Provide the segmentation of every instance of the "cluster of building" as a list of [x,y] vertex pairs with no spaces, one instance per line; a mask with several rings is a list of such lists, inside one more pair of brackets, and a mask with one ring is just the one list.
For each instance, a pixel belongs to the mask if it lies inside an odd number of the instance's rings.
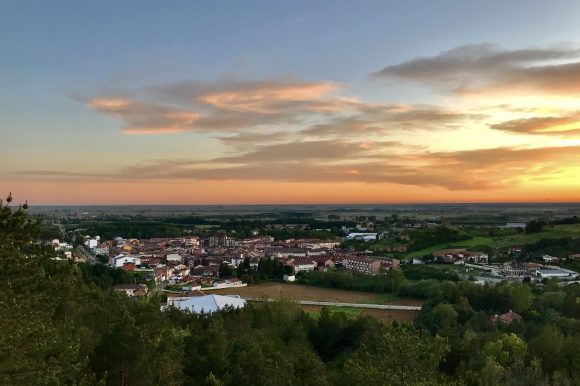
[[555,278],[563,280],[574,280],[578,278],[578,273],[570,270],[555,266],[541,264],[533,262],[508,262],[493,268],[491,272],[496,276],[500,276],[506,278],[514,278],[519,279],[527,277],[531,278],[544,279]]
[[489,256],[483,252],[470,251],[464,248],[458,248],[454,249],[447,249],[438,251],[433,253],[434,256],[443,262],[447,263],[462,264],[468,263],[484,264],[488,264],[489,260]]
[[339,268],[367,274],[374,274],[384,270],[396,270],[400,268],[400,260],[373,257],[372,254],[338,249],[340,242],[335,240],[307,239],[293,239],[277,241],[271,236],[254,237],[243,239],[234,239],[224,232],[220,232],[215,235],[204,239],[194,236],[175,238],[157,238],[144,240],[117,238],[113,240],[102,241],[97,237],[87,237],[85,244],[95,255],[106,255],[110,266],[130,271],[139,270],[149,270],[157,283],[166,282],[173,284],[190,284],[225,288],[246,285],[236,278],[221,277],[220,272],[224,272],[226,267],[235,269],[246,260],[250,267],[257,270],[260,261],[264,259],[276,260],[286,266],[291,273]]
[[[444,263],[461,264],[477,264],[478,268],[486,270],[494,277],[508,279],[522,279],[527,277],[539,280],[547,278],[557,278],[563,280],[574,280],[578,278],[578,273],[576,272],[552,265],[560,263],[561,259],[547,255],[542,256],[543,264],[534,262],[520,262],[512,261],[501,264],[493,265],[489,265],[489,256],[483,252],[476,252],[463,248],[456,248],[454,249],[445,249],[433,253],[433,256],[439,261]],[[414,263],[423,263],[421,260],[413,259]],[[516,252],[521,252],[521,249],[513,247]],[[579,255],[571,255],[568,259],[574,259],[574,257]]]
[[54,239],[50,242],[55,251],[59,252],[63,257],[67,259],[71,259],[72,257],[73,245],[58,239]]
[[[186,310],[190,312],[200,314],[202,313],[209,314],[229,308],[244,308],[246,304],[246,300],[237,295],[228,295],[206,294],[198,290],[193,290],[177,295],[169,296],[166,303],[162,305],[162,309],[169,307],[174,307],[181,310]],[[118,292],[123,293],[129,297],[138,297],[147,295],[148,289],[146,285],[142,284],[118,284],[114,286],[114,290]]]

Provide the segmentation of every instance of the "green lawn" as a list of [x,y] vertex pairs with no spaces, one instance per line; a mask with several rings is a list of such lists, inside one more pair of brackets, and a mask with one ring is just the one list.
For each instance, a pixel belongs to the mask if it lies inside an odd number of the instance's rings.
[[473,239],[455,242],[451,242],[438,244],[421,250],[409,253],[404,257],[409,258],[418,257],[428,255],[434,252],[451,247],[471,247],[479,245],[491,245],[492,239],[485,237],[475,237]]
[[505,237],[493,238],[490,245],[494,247],[504,247],[512,245],[517,245],[530,244],[546,238],[560,238],[567,237],[576,238],[580,237],[580,224],[573,224],[571,225],[558,225],[551,227],[546,227],[544,231],[532,234],[521,234]]
[[465,247],[467,248],[479,245],[486,245],[496,248],[500,248],[515,245],[520,245],[531,244],[546,238],[560,238],[569,237],[576,238],[580,237],[580,224],[573,224],[569,225],[556,225],[552,227],[546,227],[544,231],[532,234],[527,234],[523,233],[502,237],[476,237],[470,240],[438,244],[428,248],[410,253],[405,256],[407,259],[427,255],[450,246],[455,247]]
[[444,244],[439,244],[417,251],[409,253],[405,256],[406,258],[410,259],[415,257],[419,257],[431,254],[439,250],[447,248],[450,243],[442,243]]

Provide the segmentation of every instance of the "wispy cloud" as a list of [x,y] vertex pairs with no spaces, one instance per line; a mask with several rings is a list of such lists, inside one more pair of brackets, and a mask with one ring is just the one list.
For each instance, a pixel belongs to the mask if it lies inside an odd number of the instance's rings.
[[543,180],[556,178],[569,167],[580,164],[580,146],[533,149],[498,148],[451,152],[418,152],[413,148],[407,148],[403,154],[397,151],[406,146],[395,142],[356,142],[336,140],[326,140],[264,145],[240,155],[203,160],[155,160],[123,168],[116,173],[104,174],[91,174],[50,171],[26,171],[17,174],[38,177],[89,180],[131,181],[136,180],[198,180],[215,181],[230,180],[344,183],[342,182],[389,183],[408,185],[442,187],[449,190],[483,190],[509,187],[524,175],[529,180]]
[[146,102],[135,100],[116,98],[99,98],[90,100],[87,105],[91,108],[102,113],[116,117],[124,122],[123,132],[130,134],[155,134],[180,132],[195,129],[195,122],[201,117],[198,113],[194,111],[182,109]]
[[[316,115],[329,108],[333,103],[332,95],[340,86],[333,82],[317,82],[313,83],[280,81],[244,82],[234,82],[227,84],[222,81],[210,83],[185,81],[174,84],[148,88],[144,93],[133,98],[112,96],[92,98],[86,102],[87,106],[102,113],[116,117],[123,122],[123,132],[130,133],[156,134],[187,131],[195,132],[230,131],[249,129],[267,125],[286,125],[301,121],[309,116]],[[338,98],[335,104],[342,104]]]
[[283,142],[288,140],[288,133],[283,131],[266,132],[244,131],[228,136],[216,137],[225,144],[237,148],[253,148],[257,144],[262,144],[276,142]]
[[351,110],[352,114],[336,118],[324,123],[317,124],[303,130],[302,134],[322,136],[335,135],[341,136],[382,135],[399,132],[408,132],[421,130],[434,131],[454,129],[475,122],[484,120],[487,116],[483,114],[476,114],[469,112],[455,112],[438,106],[408,105],[368,104],[361,104]]
[[518,119],[506,121],[490,125],[492,129],[522,134],[527,134],[548,135],[559,136],[567,138],[580,138],[580,112],[576,111],[571,113],[565,113],[559,116],[544,116]]
[[396,78],[424,84],[447,92],[460,93],[473,93],[503,90],[532,90],[553,93],[580,94],[580,49],[565,47],[513,50],[503,50],[492,44],[472,44],[458,47],[431,57],[418,58],[385,67],[371,75],[372,78]]
[[[169,85],[152,87],[134,98],[109,96],[90,99],[86,102],[87,106],[102,113],[116,117],[123,122],[123,133],[159,134],[175,132],[232,132],[238,135],[220,137],[226,143],[233,143],[238,139],[247,138],[240,132],[262,133],[265,140],[273,132],[293,128],[297,132],[309,135],[347,135],[365,130],[369,133],[384,134],[389,130],[427,130],[448,129],[474,119],[483,119],[484,115],[452,111],[436,106],[365,102],[353,97],[339,96],[340,84],[329,82],[252,81],[226,83],[222,81],[207,83],[185,81]],[[354,127],[353,133],[347,132]]]

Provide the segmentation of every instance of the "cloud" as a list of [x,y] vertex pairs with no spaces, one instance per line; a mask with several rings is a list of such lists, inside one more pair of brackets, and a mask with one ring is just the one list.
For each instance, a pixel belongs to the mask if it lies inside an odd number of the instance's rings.
[[341,85],[333,81],[304,82],[291,79],[279,80],[275,79],[269,80],[249,80],[243,81],[227,78],[223,78],[212,82],[189,80],[178,81],[170,84],[150,86],[146,88],[146,93],[152,97],[188,105],[200,101],[211,104],[212,101],[204,101],[205,97],[212,95],[225,95],[232,94],[236,96],[233,100],[248,99],[256,99],[255,96],[259,95],[272,97],[277,100],[308,100],[317,99],[324,95],[337,90]]
[[573,137],[580,137],[580,110],[559,116],[555,116],[533,117],[506,121],[490,125],[490,128],[497,130],[521,134],[528,134],[547,135],[560,136],[568,138]]
[[334,82],[313,82],[269,81],[226,82],[220,81],[213,83],[185,81],[169,85],[151,87],[137,97],[102,97],[92,98],[85,102],[89,108],[120,119],[123,123],[123,132],[134,134],[157,134],[188,131],[193,132],[236,131],[271,125],[285,125],[299,123],[307,118],[345,107],[347,102],[339,98],[334,102],[332,95],[340,86]]
[[118,118],[124,122],[123,132],[127,134],[153,134],[181,132],[191,130],[195,128],[195,122],[201,117],[198,113],[194,111],[140,101],[116,98],[98,98],[88,101],[87,106],[95,110]]
[[427,130],[432,131],[454,129],[475,121],[484,120],[487,116],[483,114],[475,114],[467,112],[454,112],[436,106],[382,105],[367,105],[361,104],[350,116],[340,117],[324,123],[314,125],[302,131],[303,134],[318,136],[338,135],[336,136],[386,135],[390,132],[401,131],[406,132],[420,130]]
[[261,85],[240,90],[229,90],[212,93],[200,96],[198,99],[201,103],[209,105],[219,109],[224,110],[243,112],[252,112],[266,114],[273,113],[293,108],[300,108],[305,102],[309,102],[321,99],[324,96],[337,90],[338,85],[333,83],[325,82],[318,83],[276,84]]
[[226,144],[240,146],[246,138],[273,140],[283,130],[288,131],[290,139],[299,133],[313,137],[322,136],[385,135],[394,130],[437,130],[453,128],[472,120],[483,119],[483,115],[450,111],[436,106],[383,103],[367,103],[354,98],[335,96],[340,84],[333,82],[249,81],[226,83],[222,81],[211,83],[185,81],[168,85],[149,88],[137,97],[101,97],[87,100],[87,106],[97,111],[117,118],[123,122],[123,132],[130,134],[160,134],[178,132],[196,132],[200,133],[225,132],[235,135],[218,137]]
[[372,74],[370,78],[391,78],[407,80],[427,85],[442,90],[455,93],[473,93],[503,90],[533,90],[553,93],[576,94],[580,93],[580,48],[559,48],[503,50],[492,44],[472,44],[457,47],[434,56],[414,59],[394,65],[390,65]]
[[288,133],[283,131],[273,132],[251,132],[245,131],[231,136],[223,137],[216,137],[226,145],[241,148],[253,147],[257,144],[262,144],[274,142],[280,142],[288,139]]
[[212,181],[233,180],[238,181],[346,183],[359,182],[374,184],[389,183],[429,187],[441,187],[451,190],[483,190],[499,188],[509,188],[519,184],[520,180],[539,181],[557,179],[568,170],[580,164],[580,146],[539,148],[529,149],[503,147],[499,148],[449,152],[418,152],[416,148],[408,147],[396,142],[350,141],[336,139],[329,140],[293,142],[279,144],[264,144],[242,154],[203,160],[155,160],[123,168],[116,173],[88,175],[54,171],[26,171],[18,174],[30,177],[73,179],[81,180],[148,181],[181,180],[186,181],[203,180]]
[[37,170],[29,170],[21,171],[16,174],[23,176],[42,177],[46,177],[50,178],[53,177],[57,177],[82,178],[92,178],[96,177],[99,178],[105,176],[105,174],[97,173],[70,172],[66,171],[59,171],[51,170],[39,169]]
[[253,150],[247,153],[238,155],[218,158],[212,160],[213,162],[224,163],[262,164],[267,163],[290,163],[294,164],[298,163],[316,161],[321,162],[332,161],[343,162],[347,160],[360,160],[369,157],[376,157],[376,151],[380,151],[385,145],[392,145],[392,142],[387,143],[359,142],[360,141],[350,142],[339,140],[312,140],[310,141],[297,141],[278,144],[260,145],[256,146]]

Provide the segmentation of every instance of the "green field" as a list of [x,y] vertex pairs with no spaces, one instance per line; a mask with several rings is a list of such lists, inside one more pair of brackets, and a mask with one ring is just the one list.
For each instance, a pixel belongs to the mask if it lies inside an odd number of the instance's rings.
[[572,224],[570,225],[558,225],[546,227],[544,231],[532,234],[527,234],[523,233],[504,237],[478,237],[468,240],[449,243],[438,244],[428,248],[410,253],[405,256],[407,258],[417,257],[427,255],[439,250],[450,247],[471,247],[479,245],[489,246],[495,248],[500,248],[515,245],[519,246],[534,243],[542,239],[550,238],[554,239],[567,237],[576,238],[580,238],[580,224]]
[[195,227],[193,228],[200,229],[206,229],[219,228],[219,225],[209,225],[201,224],[197,224],[193,226]]
[[[363,309],[359,308],[349,307],[344,307],[330,306],[329,309],[332,313],[336,312],[340,312],[344,313],[348,317],[354,318],[358,316],[362,313]],[[310,316],[316,319],[320,317],[320,312],[321,308],[317,307],[309,308],[303,307],[308,313]]]

